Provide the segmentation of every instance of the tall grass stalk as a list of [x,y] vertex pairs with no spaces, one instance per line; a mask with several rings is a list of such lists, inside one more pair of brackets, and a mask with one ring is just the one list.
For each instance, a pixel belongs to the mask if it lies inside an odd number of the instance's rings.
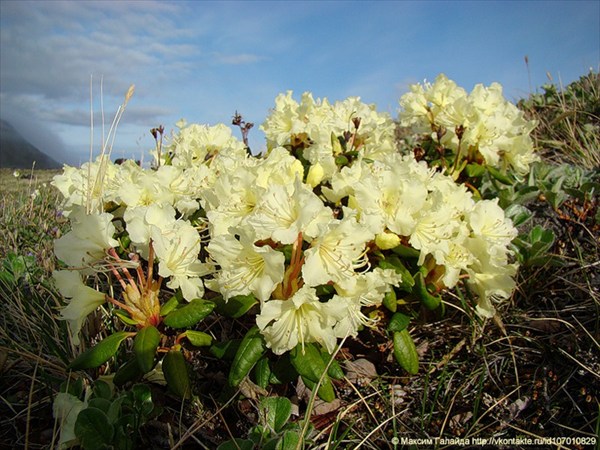
[[591,70],[588,74],[565,87],[560,77],[557,85],[551,75],[548,74],[549,83],[542,88],[545,92],[532,94],[529,98],[519,102],[519,107],[525,111],[529,117],[537,120],[539,124],[532,134],[537,146],[542,152],[546,159],[559,163],[573,164],[588,169],[600,168],[600,74]]

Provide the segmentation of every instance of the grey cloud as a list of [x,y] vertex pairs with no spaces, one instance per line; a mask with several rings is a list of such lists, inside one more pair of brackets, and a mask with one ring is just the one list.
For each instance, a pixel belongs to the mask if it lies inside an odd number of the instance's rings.
[[[121,123],[131,125],[137,125],[146,126],[150,128],[160,122],[162,118],[173,113],[169,109],[158,107],[127,107],[121,119]],[[51,117],[48,113],[42,114],[42,118],[49,119],[62,124],[69,125],[88,127],[90,126],[90,111],[79,109],[63,109],[53,110]],[[116,113],[117,109],[109,111],[104,110],[104,116],[105,124],[108,128]],[[100,124],[102,119],[102,110],[95,110],[93,115],[95,124]]]
[[33,143],[59,160],[73,162],[73,156],[65,154],[65,146],[59,137],[69,127],[76,127],[83,131],[90,126],[89,101],[92,94],[95,108],[95,123],[100,122],[100,83],[102,79],[106,127],[109,127],[115,112],[130,84],[137,83],[140,87],[122,120],[121,127],[143,126],[144,130],[160,123],[171,112],[156,101],[152,88],[170,77],[189,73],[193,66],[189,61],[200,53],[195,42],[182,42],[181,38],[194,36],[196,31],[175,26],[175,20],[182,9],[177,3],[157,2],[2,2],[0,4],[0,45],[0,116],[12,123]]
[[146,2],[35,2],[30,8],[13,5],[5,7],[3,2],[2,50],[1,55],[2,92],[12,92],[41,94],[46,97],[67,100],[80,99],[88,93],[87,83],[90,74],[103,74],[106,81],[107,94],[119,94],[136,77],[150,78],[161,73],[162,67],[196,55],[198,51],[194,45],[177,43],[178,29],[165,14],[176,10],[162,3]]

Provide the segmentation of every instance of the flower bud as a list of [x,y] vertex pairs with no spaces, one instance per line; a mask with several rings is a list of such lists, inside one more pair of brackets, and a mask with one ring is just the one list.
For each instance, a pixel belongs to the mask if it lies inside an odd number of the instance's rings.
[[311,166],[308,172],[306,183],[312,187],[316,187],[323,179],[324,175],[324,170],[320,163],[317,162]]
[[386,231],[377,234],[375,238],[375,242],[377,246],[382,250],[393,249],[391,248],[397,247],[400,243],[400,239],[397,234]]

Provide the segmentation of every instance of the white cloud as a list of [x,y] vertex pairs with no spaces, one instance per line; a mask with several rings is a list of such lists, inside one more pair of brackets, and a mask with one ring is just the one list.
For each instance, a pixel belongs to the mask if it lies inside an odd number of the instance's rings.
[[243,53],[239,54],[225,55],[219,54],[215,54],[216,62],[223,64],[236,65],[251,64],[267,59],[258,55],[247,53]]

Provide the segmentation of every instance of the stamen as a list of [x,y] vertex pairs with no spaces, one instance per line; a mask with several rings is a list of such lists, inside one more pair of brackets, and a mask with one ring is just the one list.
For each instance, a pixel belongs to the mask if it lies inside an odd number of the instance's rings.
[[148,268],[148,272],[147,277],[146,286],[151,286],[151,283],[153,275],[154,255],[154,251],[152,243],[152,239],[150,239],[149,244]]
[[127,305],[121,302],[108,295],[106,295],[106,299],[111,303],[126,311],[132,316],[135,314],[134,309]]

